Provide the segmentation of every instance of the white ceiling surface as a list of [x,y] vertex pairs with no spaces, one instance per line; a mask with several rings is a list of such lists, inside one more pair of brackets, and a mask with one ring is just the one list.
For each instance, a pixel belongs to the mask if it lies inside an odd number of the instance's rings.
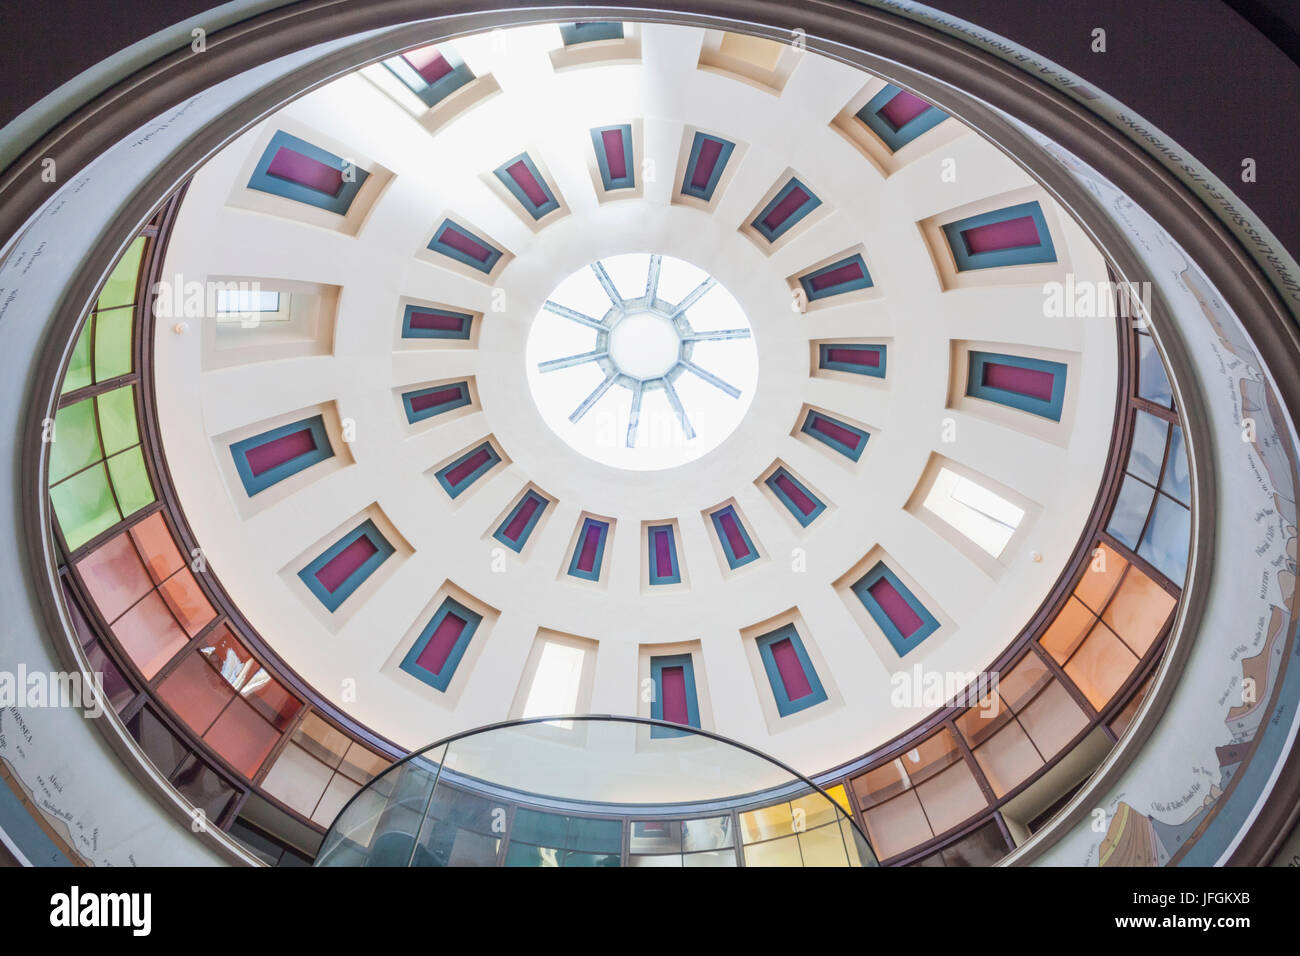
[[[291,104],[285,114],[376,160],[396,175],[356,238],[226,204],[260,129],[243,136],[194,176],[171,243],[165,274],[266,276],[341,285],[334,354],[200,372],[200,335],[159,324],[157,384],[161,425],[172,476],[207,560],[247,617],[305,679],[360,720],[409,748],[506,717],[539,626],[599,640],[592,712],[636,713],[639,644],[699,639],[716,729],[812,773],[858,755],[915,723],[926,709],[892,707],[890,675],[901,670],[975,671],[987,665],[1035,612],[1078,539],[1100,479],[1113,415],[1116,359],[1113,321],[1045,319],[1037,285],[941,292],[918,220],[1032,182],[1015,164],[971,132],[886,179],[828,124],[869,79],[848,67],[805,53],[780,97],[695,66],[704,33],[696,29],[645,25],[641,62],[553,72],[544,50],[560,45],[555,26],[523,29],[495,51],[486,37],[456,43],[476,74],[494,73],[503,89],[432,136],[361,75],[348,76]],[[741,426],[716,451],[676,469],[639,473],[602,466],[572,451],[544,424],[529,397],[524,362],[528,328],[545,298],[562,279],[598,257],[651,250],[700,265],[738,298],[751,321],[760,358],[757,394]],[[950,339],[1019,343],[1083,353],[1073,428],[1063,448],[946,407]],[[220,469],[211,437],[330,399],[356,424],[355,461],[243,521]],[[998,582],[903,508],[934,449],[1020,492],[1044,509]],[[279,573],[316,541],[376,500],[415,552],[336,633],[324,626]],[[452,710],[432,687],[380,672],[439,587],[448,579],[501,612]],[[904,659],[882,660],[831,585],[878,543],[954,623]],[[768,729],[739,631],[797,605],[840,697]],[[599,204],[586,163],[590,127],[644,118],[645,150],[658,172],[643,198]],[[701,127],[749,145],[713,214],[669,202],[684,126]],[[833,212],[769,258],[736,229],[788,166],[795,170]],[[516,256],[498,277],[507,310],[492,313],[492,287],[415,258],[447,212],[502,243]],[[544,159],[573,214],[534,234],[479,177],[525,148]],[[797,315],[784,278],[862,242],[881,298]],[[479,350],[392,350],[402,295],[484,311]],[[809,338],[890,336],[888,388],[809,377]],[[483,411],[416,432],[397,411],[393,388],[472,373],[477,379]],[[494,521],[528,480],[558,499],[527,556],[493,572]],[[836,508],[801,537],[752,482],[778,456],[829,498]],[[605,591],[557,580],[581,510],[617,517]],[[640,522],[677,517],[690,589],[642,595]],[[767,561],[724,579],[699,511],[734,496]],[[805,401],[878,428],[858,465],[789,436]],[[425,472],[491,432],[513,460],[454,505]],[[1063,215],[1061,229],[1078,279],[1105,279],[1104,261]],[[941,421],[957,420],[957,442],[940,443]],[[940,181],[941,158],[956,159],[956,182]],[[806,551],[806,572],[791,571],[795,548]]]

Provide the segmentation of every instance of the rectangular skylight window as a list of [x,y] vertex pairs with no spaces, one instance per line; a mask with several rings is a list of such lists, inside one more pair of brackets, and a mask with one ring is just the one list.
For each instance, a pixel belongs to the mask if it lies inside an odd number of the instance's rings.
[[222,289],[217,291],[216,312],[222,313],[280,312],[280,292],[245,289]]
[[941,468],[924,502],[925,507],[970,539],[995,558],[1000,556],[1024,517],[1024,510],[977,483],[945,467]]
[[[575,713],[578,708],[582,675],[587,651],[569,644],[548,640],[543,646],[521,716],[523,719]],[[562,726],[569,726],[571,722],[562,722]]]

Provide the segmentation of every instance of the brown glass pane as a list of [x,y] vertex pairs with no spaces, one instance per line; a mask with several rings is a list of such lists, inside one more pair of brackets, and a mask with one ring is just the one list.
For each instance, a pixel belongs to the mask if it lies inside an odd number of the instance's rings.
[[264,670],[259,670],[242,690],[241,694],[259,713],[273,724],[280,731],[287,730],[302,706],[301,702]]
[[189,748],[175,734],[171,732],[156,714],[147,707],[143,707],[126,725],[129,733],[138,742],[148,758],[161,773],[169,777],[182,760],[190,753]]
[[850,784],[861,807],[866,808],[885,802],[910,787],[910,783],[899,765],[899,761],[895,760],[852,779]]
[[215,617],[215,612],[188,569],[183,569],[161,584],[158,589],[179,622],[189,636],[194,636]]
[[237,795],[235,789],[204,762],[196,757],[190,757],[178,772],[172,782],[176,789],[197,808],[203,811],[208,821],[214,825],[221,820]]
[[233,688],[240,689],[245,685],[257,666],[251,654],[235,635],[227,623],[221,622],[209,632],[197,649]]
[[204,739],[235,768],[249,778],[254,776],[280,736],[277,730],[263,719],[242,699],[235,698],[205,735]]
[[177,571],[183,565],[183,561],[161,512],[156,512],[131,527],[130,533],[154,582],[159,583]]
[[102,696],[116,713],[121,713],[122,709],[135,697],[135,691],[125,676],[100,643],[95,641],[85,647],[88,665],[91,674],[98,675]]
[[1135,691],[1124,706],[1111,721],[1109,727],[1118,738],[1125,733],[1135,717],[1151,685],[1152,677],[1148,677]]
[[996,823],[990,822],[941,851],[944,864],[953,867],[984,867],[993,865],[1011,850]]
[[1088,716],[1059,681],[1053,680],[1018,715],[1019,722],[1042,756],[1049,760],[1060,751],[1088,725]]
[[158,686],[158,695],[172,710],[181,719],[200,736],[207,730],[233,696],[230,686],[196,653],[190,653]]
[[187,642],[187,638],[158,594],[153,591],[135,605],[114,624],[112,630],[119,643],[147,680],[152,678]]
[[903,753],[899,759],[903,770],[907,775],[913,786],[917,786],[924,780],[962,759],[958,745],[950,731],[945,726],[941,728],[910,750]]
[[313,712],[306,716],[293,737],[294,742],[331,768],[338,768],[352,741],[347,735],[331,726]]
[[917,786],[915,791],[924,809],[931,827],[937,835],[956,826],[987,807],[987,801],[968,765],[963,762],[953,765]]
[[[1114,591],[1128,563],[1126,559],[1108,545],[1099,541],[1074,591],[1074,595],[1095,612],[1100,613],[1109,597]],[[1099,549],[1101,556],[1095,554]],[[1104,562],[1098,559],[1104,556]],[[1099,569],[1098,564],[1105,565]]]
[[1063,665],[1082,642],[1093,625],[1096,618],[1092,611],[1072,595],[1055,619],[1040,638],[1040,643],[1059,664]]
[[1132,567],[1116,592],[1102,619],[1137,656],[1142,657],[1156,640],[1174,608],[1176,599],[1136,567]]
[[97,548],[76,564],[89,595],[106,621],[112,623],[151,589],[152,584],[127,534],[120,534]]
[[997,692],[993,691],[974,706],[965,711],[955,719],[955,724],[969,745],[973,747],[984,741],[1011,718],[1011,711]]
[[974,755],[996,796],[1001,797],[1009,792],[1044,765],[1044,761],[1020,725],[1013,720],[984,744],[973,751]]
[[869,841],[878,858],[883,860],[906,851],[931,839],[933,834],[915,791],[910,790],[863,813]]
[[1051,680],[1051,673],[1041,658],[1031,650],[1022,657],[1021,661],[1014,666],[1009,673],[1003,676],[998,686],[998,691],[1008,706],[1017,714]]
[[1139,660],[1103,622],[1098,623],[1064,669],[1067,674],[1085,695],[1094,708],[1101,710],[1138,665]]

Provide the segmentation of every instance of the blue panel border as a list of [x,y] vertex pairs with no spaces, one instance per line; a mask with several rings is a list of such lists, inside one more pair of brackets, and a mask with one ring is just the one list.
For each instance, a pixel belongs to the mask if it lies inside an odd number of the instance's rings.
[[[420,388],[406,393],[401,396],[408,423],[413,424],[454,409],[469,405],[471,400],[467,381]],[[457,397],[417,411],[413,407],[413,400],[425,395],[446,390],[452,388],[459,390]]]
[[[814,301],[849,292],[872,287],[873,282],[862,254],[854,254],[799,277],[800,284],[808,301]],[[813,281],[822,275],[856,262],[860,266],[862,274],[860,278],[837,283],[818,290],[814,288]]]
[[424,102],[426,106],[432,108],[452,93],[476,79],[475,75],[464,62],[450,47],[438,46],[438,52],[453,70],[430,85],[402,55],[383,61],[383,65]]
[[[473,314],[446,309],[408,304],[404,309],[402,321],[402,338],[418,339],[423,338],[442,338],[468,340],[472,332]],[[411,326],[412,316],[416,313],[429,313],[460,319],[462,327],[458,330],[416,329]]]
[[[436,479],[452,499],[456,498],[475,482],[503,460],[491,441],[484,441],[445,466],[436,473]],[[453,485],[446,474],[485,449],[488,453],[488,460],[468,474],[460,483]]]
[[[349,164],[341,157],[281,130],[273,135],[248,182],[248,188],[272,194],[345,216],[369,173],[354,163]],[[270,174],[268,170],[275,156],[281,148],[288,148],[320,163],[342,171],[351,166],[355,177],[350,181],[344,180],[337,193],[332,195]]]
[[[482,616],[470,610],[451,597],[446,597],[415,641],[400,665],[400,669],[441,692],[445,692],[473,636],[482,620]],[[453,613],[465,620],[466,624],[444,663],[441,671],[436,674],[419,665],[418,658],[427,646],[440,625],[448,615]]]
[[[682,194],[705,201],[710,201],[735,147],[733,142],[698,131],[695,134],[681,187]],[[704,187],[694,187],[692,182],[705,142],[716,142],[721,148],[708,181]]]
[[[841,343],[819,343],[819,368],[875,377],[886,378],[887,354],[887,346],[883,344]],[[873,352],[879,354],[879,364],[875,367],[831,360],[829,354],[831,349],[867,352]]]
[[[833,417],[811,409],[804,420],[800,431],[819,441],[855,462],[859,461],[871,434],[860,428],[853,426]],[[824,433],[814,429],[814,424],[819,419],[831,423],[860,437],[861,441],[856,448],[852,448]]]
[[[711,512],[710,518],[728,564],[733,571],[758,559],[759,553],[749,533],[734,506],[728,505]],[[722,518],[730,514],[744,542],[749,549],[749,553],[742,557],[735,556],[722,524]]]
[[[651,717],[656,720],[665,720],[663,713],[662,672],[665,668],[683,667],[687,707],[688,725],[697,728],[701,726],[692,655],[686,653],[677,655],[655,656],[650,659],[652,679],[654,683],[655,696],[651,704]],[[657,726],[651,726],[651,738],[662,738],[688,736],[691,731],[679,730]]]
[[624,27],[622,21],[583,21],[558,24],[565,47],[577,45],[583,43],[607,40],[622,40],[625,36]]
[[[603,186],[606,191],[635,187],[635,160],[631,127],[630,123],[620,125],[592,128],[590,132]],[[616,179],[611,174],[601,134],[607,131],[617,131],[621,133],[624,147],[625,175]]]
[[[427,248],[453,259],[486,274],[490,274],[504,253],[493,244],[467,228],[447,217],[437,229]],[[458,232],[489,250],[487,258],[481,261],[447,244],[443,238],[449,230]]]
[[[648,526],[647,537],[649,563],[648,567],[649,583],[653,585],[663,585],[681,583],[680,567],[673,526],[669,524]],[[669,575],[660,576],[657,572],[657,564],[655,548],[656,535],[666,533],[668,537],[672,569]]]
[[[297,575],[332,614],[385,560],[395,553],[395,549],[379,531],[372,519],[368,519],[343,537],[300,571]],[[327,564],[350,545],[363,536],[367,537],[377,550],[331,593],[322,586],[315,575]]]
[[[1062,414],[1068,369],[1063,363],[1005,354],[971,351],[969,357],[967,396],[983,399],[1059,422]],[[1012,391],[982,384],[985,365],[989,362],[1048,373],[1054,376],[1051,398],[1046,401]]]
[[[791,513],[802,527],[807,527],[826,510],[827,504],[813,493],[797,478],[785,468],[779,467],[764,481],[769,488]],[[777,479],[782,476],[786,478],[803,492],[815,505],[815,509],[806,516],[777,484]]]
[[[770,242],[777,240],[821,204],[821,200],[804,184],[793,176],[770,202],[760,211],[751,224],[760,234]],[[801,189],[809,198],[774,229],[767,228],[762,221],[796,188]]]
[[[567,573],[571,576],[590,581],[595,581],[599,579],[603,563],[604,552],[611,524],[588,517],[583,521],[568,568]],[[600,536],[591,572],[581,571],[578,567],[583,545],[589,528],[594,525],[600,528]]]
[[[235,467],[246,492],[251,497],[315,464],[333,457],[334,453],[327,436],[322,416],[317,416],[282,426],[232,444],[230,448]],[[267,443],[305,429],[309,430],[316,446],[313,451],[295,457],[256,476],[252,472],[247,460],[247,453]]]
[[[942,228],[954,258],[958,271],[965,271],[1006,266],[1056,262],[1055,249],[1041,207],[1035,200],[944,224]],[[1040,241],[1035,245],[976,253],[969,252],[962,233],[968,230],[1020,218],[1028,215],[1033,220]]]
[[[774,696],[779,715],[784,717],[816,705],[827,700],[827,695],[807,654],[797,630],[793,624],[788,624],[755,639],[765,671]],[[786,638],[790,640],[812,692],[796,700],[791,700],[786,693],[783,681],[771,646]]]
[[[538,220],[559,208],[559,202],[550,186],[530,156],[525,152],[509,159],[494,170],[494,174],[510,193],[515,197],[534,220]],[[535,205],[523,190],[509,174],[506,170],[518,162],[523,162],[548,199],[540,205]]]
[[[882,631],[900,657],[915,649],[923,640],[939,628],[939,622],[889,568],[882,562],[878,562],[869,572],[852,585],[851,589]],[[923,624],[912,635],[904,637],[868,590],[873,585],[882,578],[886,579],[920,618]]]
[[892,152],[896,152],[903,147],[948,118],[947,114],[933,105],[896,130],[880,112],[903,90],[889,83],[878,93],[856,114],[857,118],[876,134]]
[[[493,534],[493,538],[517,553],[522,552],[523,548],[551,501],[547,498],[535,491],[530,489],[520,500],[501,523]],[[537,501],[539,505],[527,522],[521,532],[517,541],[511,541],[505,534],[506,530],[517,514],[529,500]]]

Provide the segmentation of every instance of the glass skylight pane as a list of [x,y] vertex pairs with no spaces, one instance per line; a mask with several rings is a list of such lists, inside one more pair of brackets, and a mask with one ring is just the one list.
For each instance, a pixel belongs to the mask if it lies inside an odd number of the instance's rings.
[[216,310],[220,313],[255,313],[278,312],[280,308],[280,292],[243,289],[217,289]]
[[947,468],[942,467],[924,503],[925,507],[948,523],[994,557],[999,557],[1024,516],[1023,510],[985,487]]
[[528,718],[575,713],[577,709],[585,652],[582,648],[556,642],[547,642],[543,647],[521,717]]

